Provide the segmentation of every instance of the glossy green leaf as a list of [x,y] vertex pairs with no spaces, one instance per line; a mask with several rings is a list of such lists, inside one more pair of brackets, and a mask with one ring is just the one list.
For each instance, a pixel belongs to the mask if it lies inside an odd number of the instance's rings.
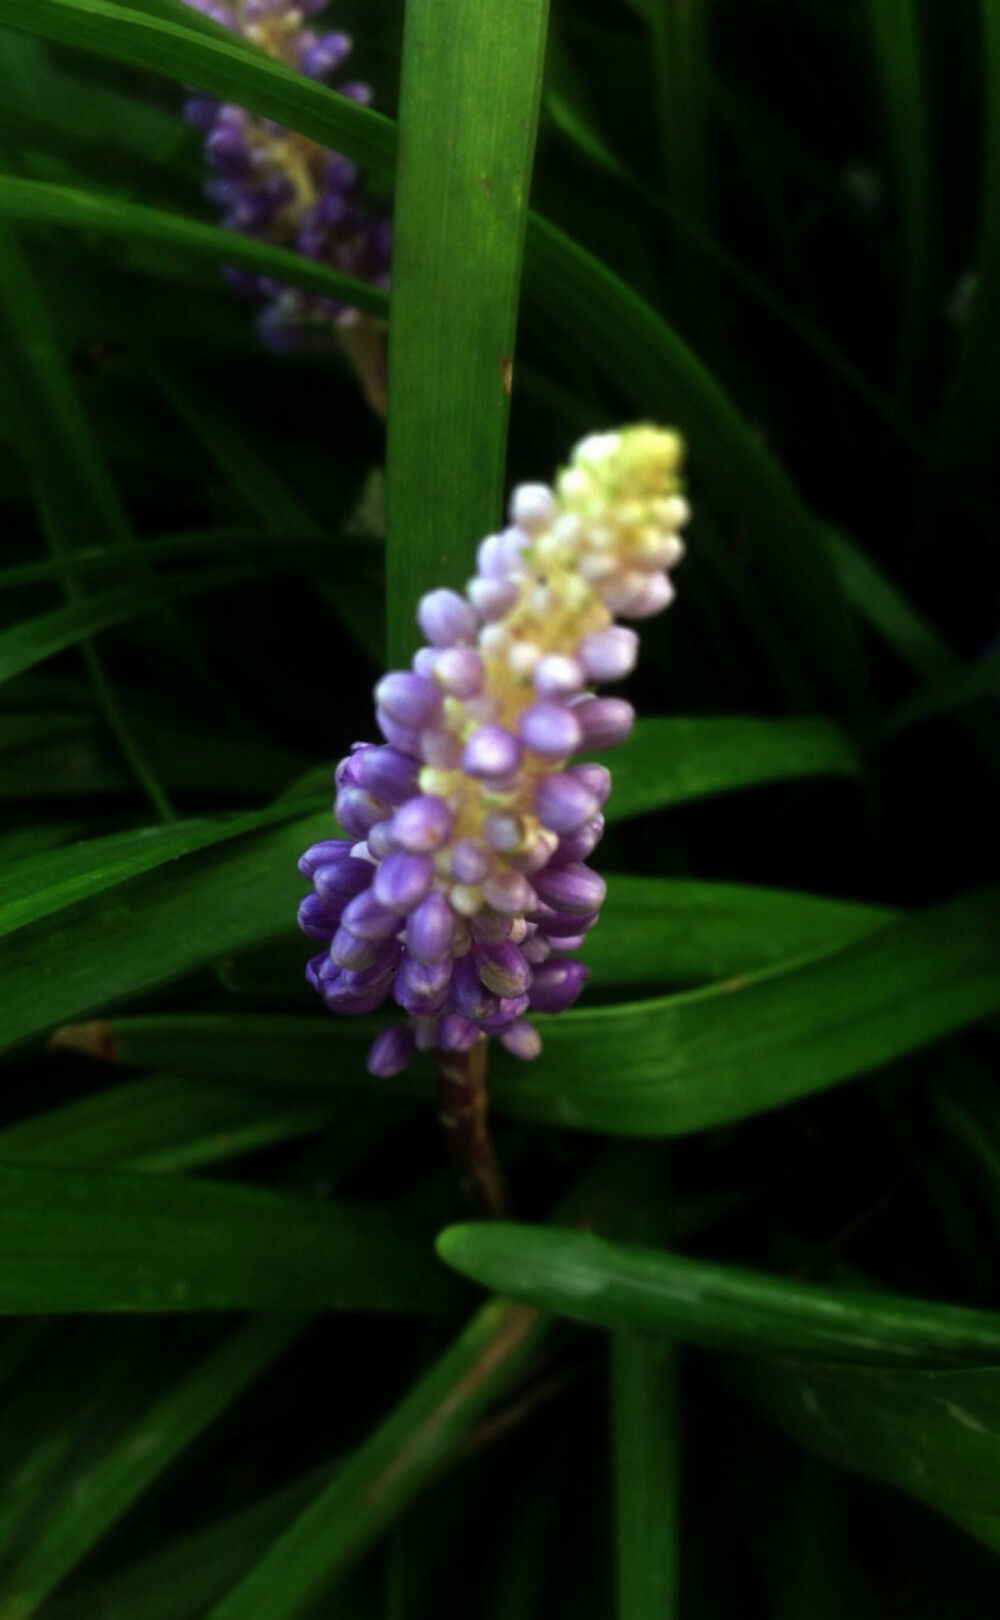
[[820,719],[771,719],[744,717],[639,719],[630,738],[605,756],[614,782],[605,813],[609,822],[677,803],[773,781],[816,775],[860,775],[861,763],[848,737],[836,724]]
[[222,569],[209,572],[181,575],[151,583],[138,583],[99,593],[30,619],[0,634],[0,681],[8,680],[47,658],[107,629],[157,611],[161,607],[205,591],[239,582],[249,577],[248,571],[239,569]]
[[49,224],[173,248],[215,265],[233,265],[288,283],[325,297],[338,299],[370,314],[384,316],[389,306],[386,292],[289,250],[176,214],[77,188],[4,175],[0,177],[0,217],[24,224]]
[[740,1368],[736,1381],[753,1402],[793,1440],[842,1467],[899,1488],[947,1516],[995,1551],[1000,1551],[1000,1473],[1000,1366],[987,1366],[933,1371],[801,1362],[752,1363]]
[[237,1186],[120,1172],[6,1165],[0,1166],[0,1238],[6,1258],[0,1285],[0,1312],[267,1310],[313,1309],[422,1310],[437,1308],[448,1295],[421,1239],[404,1235],[379,1212],[310,1202]]
[[471,571],[475,545],[500,522],[515,328],[529,188],[538,118],[548,0],[467,0],[458,8],[444,8],[435,0],[409,0],[405,13],[394,234],[387,464],[387,602],[389,663],[405,662],[414,648],[414,608],[421,594],[436,586],[461,584]]
[[84,1015],[282,932],[292,919],[304,889],[295,864],[304,847],[330,834],[330,816],[324,813],[235,840],[230,847],[197,851],[166,867],[146,873],[22,929],[0,944],[0,981],[4,983],[5,1013],[0,1044],[4,1050],[70,1019]]
[[80,901],[100,894],[140,874],[204,849],[289,818],[289,812],[279,806],[215,820],[205,819],[111,835],[27,857],[7,868],[0,908],[0,937]]
[[183,25],[102,0],[0,0],[0,24],[188,83],[297,130],[331,149],[347,152],[380,179],[390,178],[394,154],[394,130],[388,119],[341,96],[221,32],[201,26],[202,18],[186,19]]
[[277,1142],[322,1130],[337,1117],[338,1104],[229,1086],[195,1085],[159,1076],[126,1082],[22,1120],[0,1131],[0,1163],[74,1167],[106,1166],[151,1172],[173,1172],[213,1164]]
[[865,1290],[831,1289],[638,1246],[614,1243],[597,1235],[501,1222],[450,1227],[438,1239],[438,1251],[449,1264],[482,1285],[544,1309],[601,1326],[667,1334],[679,1341],[746,1352],[790,1352],[855,1361],[901,1365],[960,1365],[1000,1358],[1000,1314]]

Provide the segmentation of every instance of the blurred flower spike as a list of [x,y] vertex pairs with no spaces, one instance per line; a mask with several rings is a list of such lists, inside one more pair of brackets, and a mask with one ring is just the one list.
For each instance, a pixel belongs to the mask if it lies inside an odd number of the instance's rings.
[[533,483],[514,490],[508,528],[482,541],[465,595],[441,588],[422,597],[416,618],[426,639],[408,670],[389,673],[374,688],[381,745],[357,744],[336,769],[335,817],[350,837],[320,842],[305,853],[299,867],[315,886],[298,911],[303,932],[326,943],[306,975],[332,1011],[371,1014],[391,995],[409,1019],[378,1034],[369,1054],[369,1071],[388,1076],[404,1067],[417,1049],[460,1054],[492,1034],[519,1058],[534,1058],[542,1045],[527,1012],[557,1013],[577,1000],[588,971],[572,957],[598,918],[606,884],[586,862],[602,836],[611,773],[600,763],[570,763],[577,752],[601,750],[627,737],[635,717],[630,703],[591,690],[629,675],[637,659],[638,635],[614,618],[646,619],[668,605],[674,593],[667,573],[684,555],[678,531],[689,515],[679,480],[684,447],[675,433],[641,425],[583,439],[552,487]]
[[[198,94],[189,98],[184,109],[189,122],[204,132],[206,158],[214,174],[206,189],[226,228],[279,245],[382,289],[388,287],[391,228],[387,207],[370,200],[355,164],[309,139],[231,103]],[[356,369],[372,405],[384,415],[385,379],[383,324],[336,300],[296,290],[248,271],[230,268],[225,275],[234,288],[262,306],[257,325],[265,345],[280,353],[342,349]],[[313,79],[325,82],[342,68],[353,46],[343,32],[319,32],[304,25],[326,5],[322,0],[186,0],[196,9],[257,45],[270,56]],[[357,81],[335,85],[340,94],[364,105],[371,101],[370,87]]]

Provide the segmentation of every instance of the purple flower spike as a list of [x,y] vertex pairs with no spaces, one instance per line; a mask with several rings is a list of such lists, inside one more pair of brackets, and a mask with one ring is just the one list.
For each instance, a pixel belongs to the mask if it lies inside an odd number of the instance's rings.
[[462,768],[469,776],[479,779],[490,779],[501,780],[512,776],[518,769],[521,759],[521,748],[516,738],[500,724],[489,724],[481,727],[472,734],[465,746],[462,756]]
[[590,969],[584,963],[572,961],[549,961],[536,968],[529,995],[530,1006],[534,1010],[550,1013],[563,1011],[575,1002],[582,990]]
[[559,834],[573,833],[594,817],[598,809],[599,802],[584,782],[572,773],[563,772],[541,777],[535,790],[534,803],[535,812],[544,826]]
[[[385,675],[374,693],[384,745],[357,744],[336,769],[336,812],[353,840],[327,839],[305,852],[300,867],[315,887],[300,909],[303,930],[329,947],[309,963],[307,977],[331,1009],[355,1015],[371,1012],[392,994],[409,1021],[379,1036],[368,1057],[371,1073],[394,1074],[417,1052],[462,1053],[492,1035],[522,1060],[536,1057],[542,1043],[525,1012],[557,1013],[574,1003],[588,974],[584,963],[571,959],[599,918],[606,882],[585,863],[601,839],[612,776],[603,764],[569,762],[578,749],[604,748],[627,737],[635,716],[630,703],[596,695],[590,685],[623,678],[636,664],[637,635],[613,621],[616,613],[639,616],[670,595],[665,571],[684,553],[677,531],[688,515],[677,478],[681,449],[677,435],[646,426],[592,436],[580,445],[555,486],[523,486],[511,500],[512,527],[481,542],[476,575],[463,595],[442,588],[421,598],[418,620],[428,643],[416,651],[410,668]],[[344,160],[329,158],[330,189],[300,222],[302,251],[319,251],[330,221],[346,222],[354,173]],[[235,210],[245,205],[242,180],[218,174],[219,198]],[[292,0],[256,0],[261,30],[273,27]],[[251,201],[280,210],[290,205],[272,175]],[[301,35],[300,54],[324,43]],[[229,163],[229,147],[219,136],[220,167]],[[212,128],[240,131],[220,116]]]
[[453,813],[444,799],[431,795],[419,795],[410,799],[397,810],[392,822],[392,835],[400,848],[411,853],[426,854],[435,851],[448,841],[454,818]]
[[439,891],[432,891],[409,915],[406,925],[406,947],[410,955],[419,962],[429,964],[439,961],[449,954],[456,931],[456,918],[445,896]]
[[373,885],[373,891],[377,902],[387,910],[401,916],[409,914],[428,894],[434,879],[434,867],[430,857],[422,855],[400,852],[389,855],[376,869]]
[[582,736],[580,723],[575,710],[553,702],[540,701],[528,708],[521,716],[519,734],[526,747],[545,758],[556,759],[567,756],[580,746]]
[[402,1071],[408,1065],[415,1053],[415,1043],[412,1031],[405,1025],[394,1025],[380,1032],[371,1046],[366,1064],[368,1072],[375,1076],[389,1077]]

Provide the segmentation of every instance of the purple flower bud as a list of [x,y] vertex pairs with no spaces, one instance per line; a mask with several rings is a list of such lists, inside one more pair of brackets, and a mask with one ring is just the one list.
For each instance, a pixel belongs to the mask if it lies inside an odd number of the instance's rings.
[[434,648],[446,648],[463,641],[473,641],[479,625],[476,612],[464,598],[452,590],[438,589],[425,594],[418,605],[417,618],[421,631]]
[[553,948],[549,940],[543,934],[536,934],[524,940],[520,948],[525,960],[534,967],[548,958]]
[[358,784],[377,798],[390,805],[399,805],[416,790],[419,767],[414,758],[387,745],[368,747],[353,756],[356,766]]
[[433,890],[410,914],[407,920],[405,937],[407,951],[416,961],[426,964],[435,963],[449,954],[455,934],[456,920],[445,896],[438,890]]
[[521,763],[521,748],[516,738],[500,724],[490,724],[481,727],[473,733],[465,745],[462,756],[462,768],[467,774],[476,778],[498,781],[509,777],[515,773]]
[[300,57],[298,64],[300,71],[307,76],[314,79],[322,79],[342,65],[351,51],[351,41],[348,35],[341,33],[331,33],[322,36],[306,49]]
[[571,767],[569,774],[584,785],[594,796],[599,806],[603,806],[610,794],[612,783],[611,774],[607,767],[595,762],[587,762]]
[[570,863],[553,870],[548,869],[535,876],[535,887],[540,898],[560,912],[583,915],[595,912],[602,905],[606,892],[606,883],[600,875],[581,863]]
[[562,948],[561,941],[565,938],[573,938],[582,937],[599,919],[599,910],[581,914],[559,911],[552,908],[550,915],[536,915],[540,932],[549,939],[554,948]]
[[398,847],[393,832],[393,824],[391,820],[384,820],[377,823],[369,830],[367,838],[367,847],[370,854],[376,861],[383,859]]
[[394,999],[412,1016],[429,1016],[440,1011],[446,1000],[454,966],[449,958],[432,964],[425,964],[404,953],[393,986]]
[[474,949],[480,979],[487,988],[503,998],[516,997],[525,994],[532,982],[532,972],[517,945],[509,943],[479,944]]
[[377,722],[387,743],[402,754],[411,756],[414,761],[418,761],[422,753],[421,732],[393,721],[380,707],[376,712]]
[[338,911],[324,904],[317,894],[309,894],[300,903],[298,910],[298,925],[301,931],[311,938],[330,940],[338,927]]
[[398,933],[400,925],[399,918],[379,904],[372,888],[368,887],[356,895],[344,908],[340,923],[359,939],[377,941],[389,938]]
[[526,994],[515,998],[501,998],[497,1013],[491,1017],[482,1019],[479,1026],[483,1033],[489,1035],[503,1035],[520,1016],[529,1008],[529,998]]
[[621,699],[587,697],[574,706],[574,712],[582,730],[584,745],[589,748],[602,748],[612,746],[624,740],[631,731],[635,716],[632,705]]
[[558,509],[552,489],[542,483],[520,485],[513,491],[509,505],[509,515],[512,523],[529,535],[534,535],[547,529],[555,519]]
[[544,826],[559,834],[573,833],[592,819],[598,809],[598,801],[585,784],[575,774],[560,772],[538,778],[534,796],[534,811]]
[[438,1035],[438,1044],[446,1052],[462,1052],[470,1050],[482,1036],[477,1023],[456,1013],[448,1013],[441,1019]]
[[317,867],[313,874],[314,885],[319,896],[326,905],[339,910],[353,897],[370,885],[373,873],[370,863],[351,855],[346,860],[342,859]]
[[576,961],[549,961],[537,967],[529,995],[529,1002],[533,1010],[555,1013],[565,1010],[577,999],[589,974],[586,964]]
[[183,110],[186,121],[198,130],[206,132],[213,127],[221,106],[216,98],[199,94],[190,97],[185,101]]
[[453,845],[451,853],[451,873],[457,881],[464,884],[479,884],[493,872],[495,861],[492,852],[477,839],[467,837],[459,840]]
[[334,813],[341,826],[356,838],[364,838],[372,827],[379,821],[386,819],[389,814],[388,807],[361,788],[348,785],[337,793],[334,806]]
[[546,758],[560,758],[571,753],[581,745],[581,728],[576,711],[554,702],[541,701],[532,705],[522,713],[519,723],[519,734],[526,747]]
[[524,553],[529,543],[529,537],[522,531],[513,527],[488,537],[481,542],[477,550],[477,572],[483,578],[504,580],[523,573]]
[[578,654],[588,679],[600,682],[614,681],[628,675],[634,669],[638,652],[638,638],[635,632],[623,626],[613,625],[604,629],[593,632],[584,638],[578,649]]
[[560,699],[577,693],[584,683],[585,671],[579,659],[559,654],[549,654],[541,657],[534,668],[532,678],[534,690],[541,699]]
[[397,810],[392,822],[392,835],[399,847],[411,853],[426,854],[439,849],[448,839],[454,819],[453,813],[446,801],[436,795],[419,795],[410,799]]
[[435,658],[433,675],[436,682],[449,694],[463,700],[473,698],[482,690],[484,675],[483,660],[473,647],[454,647],[440,651]]
[[381,679],[375,689],[375,698],[379,708],[394,723],[418,732],[436,721],[441,714],[441,694],[432,681],[408,671],[394,671]]
[[521,847],[524,837],[524,823],[518,815],[508,810],[490,813],[485,819],[483,828],[484,836],[490,848],[500,854],[509,854]]
[[376,1037],[368,1053],[367,1069],[372,1075],[386,1077],[394,1075],[406,1067],[415,1053],[415,1044],[412,1031],[405,1025],[394,1025],[382,1030]]
[[451,979],[450,999],[454,1009],[464,1017],[477,1022],[495,1015],[498,1010],[499,998],[489,992],[481,981],[477,968],[474,953],[470,951],[455,963]]
[[330,839],[321,841],[309,847],[298,862],[298,869],[306,877],[311,879],[319,866],[332,866],[351,859],[350,851],[353,846],[349,839]]
[[483,883],[483,897],[489,906],[504,915],[524,915],[530,912],[537,902],[536,892],[523,875],[513,870],[509,870],[498,873]]
[[575,831],[561,837],[556,851],[553,855],[550,863],[553,868],[572,862],[585,861],[600,842],[604,829],[604,818],[598,813]]
[[536,1029],[524,1019],[518,1019],[500,1038],[503,1045],[513,1056],[526,1061],[536,1058],[541,1050],[541,1038]]
[[426,855],[397,852],[389,855],[375,870],[373,889],[376,900],[387,910],[403,917],[411,912],[426,896],[434,881],[434,868],[432,860]]
[[378,941],[360,938],[342,925],[337,931],[331,943],[330,952],[331,959],[343,968],[357,971],[371,967],[380,957]]
[[560,955],[571,953],[580,949],[586,940],[586,935],[581,933],[551,940],[551,951]]

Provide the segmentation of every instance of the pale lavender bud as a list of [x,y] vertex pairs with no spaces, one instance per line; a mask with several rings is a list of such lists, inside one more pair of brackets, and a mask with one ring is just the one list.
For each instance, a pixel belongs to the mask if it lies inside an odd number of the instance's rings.
[[552,489],[542,483],[519,485],[513,492],[509,505],[509,516],[513,524],[526,533],[533,536],[547,529],[557,516],[557,505]]
[[456,930],[456,920],[445,896],[439,890],[433,890],[407,917],[405,937],[406,949],[416,961],[427,964],[435,963],[450,954]]
[[586,937],[584,933],[551,939],[550,943],[552,953],[562,955],[579,950],[586,941]]
[[303,74],[314,79],[324,79],[345,61],[351,50],[351,41],[348,35],[341,33],[330,33],[320,37],[303,52],[298,61],[298,67]]
[[628,675],[634,669],[638,653],[638,638],[635,632],[623,626],[613,625],[604,629],[593,632],[584,638],[576,651],[588,679],[600,682],[614,681]]
[[434,661],[433,678],[448,694],[463,700],[474,698],[482,691],[484,677],[484,668],[481,656],[473,647],[462,647],[447,648],[437,654]]
[[534,667],[532,678],[535,693],[542,699],[559,699],[573,695],[583,686],[585,678],[585,668],[577,658],[559,654],[549,654],[541,657]]
[[574,711],[581,728],[584,745],[589,748],[605,748],[619,743],[629,736],[636,716],[632,705],[621,699],[588,697],[575,704]]
[[523,956],[528,963],[534,966],[547,960],[553,949],[551,942],[543,935],[535,934],[524,941],[520,948]]
[[393,824],[391,820],[384,820],[377,823],[370,829],[367,839],[367,845],[370,855],[377,861],[382,859],[398,847],[393,831]]
[[477,615],[471,605],[456,592],[446,589],[438,589],[425,594],[421,599],[416,613],[420,629],[434,648],[446,648],[460,642],[474,640],[478,627]]
[[434,880],[434,868],[432,860],[426,855],[397,852],[389,855],[376,869],[373,884],[375,899],[387,910],[403,917],[411,912],[427,894]]
[[565,1010],[577,999],[589,974],[586,964],[574,961],[549,961],[536,968],[529,995],[529,1003],[533,1010],[555,1013]]
[[433,679],[435,663],[438,655],[438,648],[423,646],[416,651],[411,661],[412,672],[426,679]]
[[654,616],[668,606],[674,598],[676,592],[667,574],[657,573],[648,577],[641,588],[637,589],[629,598],[627,605],[620,610],[630,618],[641,619]]
[[466,742],[462,755],[462,768],[467,774],[476,778],[497,781],[510,777],[517,771],[521,761],[521,748],[516,738],[500,724],[490,724],[480,727]]
[[487,1035],[503,1035],[520,1016],[529,1008],[529,998],[526,994],[517,997],[501,998],[497,1011],[494,1015],[480,1020],[480,1029]]
[[529,542],[527,534],[516,528],[508,528],[500,533],[488,537],[482,541],[477,550],[477,569],[480,576],[491,579],[504,579],[523,573],[525,550]]
[[491,623],[503,617],[513,606],[517,599],[518,587],[516,583],[510,580],[490,577],[474,578],[468,585],[468,595],[479,617],[486,623]]
[[395,1025],[381,1031],[372,1043],[367,1060],[367,1071],[373,1075],[387,1077],[397,1074],[407,1066],[415,1053],[415,1044],[412,1031],[405,1025]]
[[529,876],[547,865],[558,845],[558,835],[546,827],[539,827],[528,834],[524,847],[509,857],[510,864],[518,871]]
[[431,725],[439,718],[441,711],[441,694],[432,681],[408,671],[394,671],[381,679],[375,689],[375,699],[380,710],[395,723],[417,732]]
[[593,818],[599,807],[599,801],[580,778],[571,772],[560,772],[538,778],[533,801],[535,813],[544,826],[559,834],[573,833]]
[[526,1061],[536,1058],[541,1050],[541,1038],[536,1029],[526,1019],[518,1019],[508,1030],[499,1037],[503,1045],[513,1056]]
[[370,939],[361,939],[342,924],[335,934],[330,947],[330,958],[343,968],[357,971],[371,967],[381,956],[378,942]]
[[546,915],[536,910],[534,916],[538,923],[539,929],[556,947],[561,940],[584,935],[599,919],[599,910],[583,913],[559,910],[549,907]]
[[376,715],[377,722],[388,744],[401,753],[410,755],[415,761],[420,759],[422,751],[422,736],[421,732],[396,722],[381,709],[377,709]]
[[[569,863],[564,866],[536,874],[534,886],[540,899],[560,912],[583,915],[596,912],[604,901],[607,886],[600,875],[581,863]],[[542,923],[543,931],[551,931]]]
[[474,952],[480,979],[487,988],[503,998],[516,997],[524,994],[532,983],[532,971],[525,960],[519,947],[509,942],[494,944],[482,943],[475,947]]
[[580,746],[582,734],[576,711],[558,703],[541,701],[531,705],[520,716],[518,729],[522,741],[526,747],[545,758],[560,758],[571,753]]
[[392,821],[392,835],[397,845],[402,849],[414,854],[427,854],[439,849],[448,839],[454,819],[453,813],[446,801],[435,795],[419,795],[410,799],[397,810]]
[[383,940],[398,933],[400,922],[397,916],[378,903],[372,888],[368,887],[354,896],[344,908],[341,920],[342,925],[358,938],[368,940]]
[[479,884],[494,870],[495,860],[493,854],[477,839],[467,837],[457,841],[452,848],[450,865],[452,874],[457,881],[464,884]]
[[491,849],[501,854],[509,854],[518,849],[522,843],[524,836],[524,823],[518,815],[509,811],[497,811],[490,814],[485,818],[483,828],[484,836]]
[[461,745],[456,737],[450,733],[442,730],[428,730],[421,735],[420,744],[425,763],[435,769],[450,770],[458,768],[461,756]]
[[571,767],[569,773],[592,793],[599,806],[603,806],[607,800],[611,791],[612,781],[611,773],[607,767],[597,762],[586,762]]
[[524,915],[531,912],[537,901],[536,891],[518,871],[506,870],[484,881],[482,890],[485,901],[496,911],[506,915]]

